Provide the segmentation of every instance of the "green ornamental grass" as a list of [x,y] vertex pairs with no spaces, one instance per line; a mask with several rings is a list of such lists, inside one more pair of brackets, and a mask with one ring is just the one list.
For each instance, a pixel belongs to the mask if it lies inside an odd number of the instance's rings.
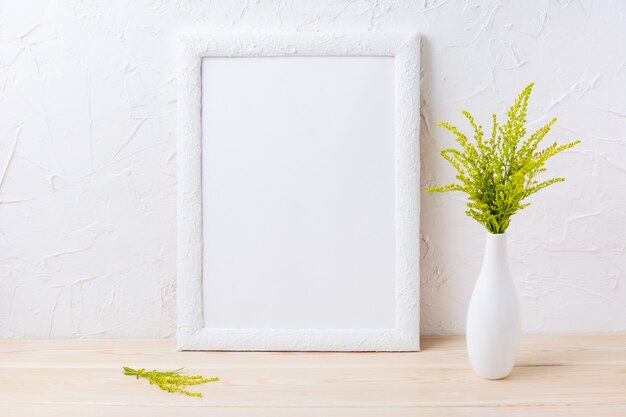
[[474,117],[465,110],[461,113],[467,118],[474,131],[473,142],[456,127],[444,121],[438,124],[454,134],[456,141],[462,149],[449,148],[441,151],[442,157],[453,165],[457,172],[457,181],[443,186],[428,188],[427,192],[437,192],[460,191],[466,193],[468,198],[466,214],[477,221],[493,234],[502,234],[508,228],[511,218],[517,211],[531,205],[525,199],[540,190],[565,179],[557,177],[541,181],[537,179],[538,175],[546,171],[545,164],[549,158],[580,143],[580,139],[560,145],[556,142],[540,150],[539,145],[556,121],[556,117],[526,138],[526,118],[528,101],[533,87],[533,82],[523,89],[508,112],[508,119],[504,125],[497,125],[496,114],[492,115],[492,132],[489,138],[485,139],[482,127],[476,123]]
[[189,386],[197,385],[206,383],[219,381],[219,377],[205,378],[199,375],[186,375],[180,374],[182,368],[172,371],[158,371],[156,370],[148,371],[144,368],[135,370],[129,367],[123,367],[124,375],[134,376],[138,379],[141,377],[156,385],[163,390],[171,393],[178,392],[189,396],[198,397],[202,397],[201,392],[191,392],[186,389]]

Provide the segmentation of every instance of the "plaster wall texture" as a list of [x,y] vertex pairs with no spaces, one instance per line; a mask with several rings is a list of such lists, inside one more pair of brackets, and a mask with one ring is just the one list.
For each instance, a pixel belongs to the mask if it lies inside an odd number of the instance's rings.
[[548,140],[583,139],[583,144],[551,161],[549,168],[569,180],[531,198],[532,205],[516,216],[509,230],[511,267],[521,300],[524,332],[626,331],[626,3],[621,1],[557,0],[533,1],[284,1],[74,1],[50,0],[46,1],[0,1],[0,337],[170,337],[175,335],[176,241],[176,32],[186,29],[253,32],[293,31],[378,31],[417,30],[422,34],[421,134],[421,329],[423,334],[463,334],[467,304],[482,260],[485,231],[465,215],[462,195],[425,195],[425,187],[452,180],[454,172],[437,154],[454,141],[437,123],[443,120],[468,128],[459,111],[467,108],[487,127],[493,112],[502,117],[518,91],[531,80],[536,83],[528,120],[534,128],[554,116],[559,119]]

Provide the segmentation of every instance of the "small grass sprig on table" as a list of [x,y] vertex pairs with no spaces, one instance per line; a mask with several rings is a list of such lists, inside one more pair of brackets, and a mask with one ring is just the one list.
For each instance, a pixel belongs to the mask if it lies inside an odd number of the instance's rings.
[[553,156],[578,144],[581,140],[576,140],[563,144],[554,143],[542,149],[538,149],[540,144],[555,122],[554,118],[526,138],[526,126],[527,105],[533,87],[532,83],[524,88],[508,111],[506,124],[498,125],[496,115],[492,115],[492,131],[490,137],[485,138],[482,126],[478,125],[472,115],[466,111],[461,112],[469,122],[474,132],[473,142],[455,126],[445,122],[438,124],[451,132],[462,149],[450,148],[441,151],[441,156],[456,169],[458,182],[436,187],[428,188],[427,192],[441,192],[460,191],[465,193],[468,198],[466,214],[473,218],[493,234],[502,234],[508,227],[512,216],[519,210],[527,207],[530,203],[523,201],[529,196],[551,185],[566,180],[560,176],[543,180],[536,179],[538,175],[546,172],[545,163]]
[[142,378],[147,379],[150,383],[159,386],[161,389],[171,393],[178,392],[189,396],[198,397],[202,397],[201,392],[191,392],[186,390],[187,386],[197,385],[206,383],[219,381],[219,377],[205,378],[199,375],[183,375],[179,373],[183,368],[172,371],[156,371],[158,370],[147,371],[143,368],[137,370],[127,367],[123,367],[124,375],[136,376],[137,379]]

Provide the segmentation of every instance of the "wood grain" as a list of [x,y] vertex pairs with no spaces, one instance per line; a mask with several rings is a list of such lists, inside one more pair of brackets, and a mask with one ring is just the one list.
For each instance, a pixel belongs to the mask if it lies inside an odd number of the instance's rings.
[[[510,377],[499,381],[486,381],[475,376],[467,364],[463,337],[422,338],[423,351],[416,353],[295,353],[273,352],[176,352],[173,340],[0,340],[0,415],[9,417],[64,416],[193,416],[197,415],[242,416],[487,416],[626,416],[626,334],[604,334],[599,335],[566,335],[524,336],[517,365]],[[222,381],[198,387],[205,397],[200,399],[165,393],[146,383],[123,375],[120,368],[124,366],[171,369],[185,366],[187,372],[220,377]]]

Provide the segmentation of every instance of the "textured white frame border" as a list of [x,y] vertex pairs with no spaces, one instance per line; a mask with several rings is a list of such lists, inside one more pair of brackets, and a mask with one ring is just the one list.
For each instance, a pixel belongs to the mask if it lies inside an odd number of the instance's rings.
[[[179,36],[178,99],[178,270],[177,293],[178,312],[177,343],[178,350],[267,350],[290,351],[419,351],[419,123],[419,57],[420,47],[419,36],[414,33],[393,33],[334,34],[312,33],[274,34],[195,33],[184,33]],[[396,239],[396,327],[392,329],[220,329],[203,327],[202,273],[203,238],[202,233],[202,212],[201,153],[202,149],[201,100],[202,95],[201,72],[202,58],[213,56],[394,56],[395,82]]]

